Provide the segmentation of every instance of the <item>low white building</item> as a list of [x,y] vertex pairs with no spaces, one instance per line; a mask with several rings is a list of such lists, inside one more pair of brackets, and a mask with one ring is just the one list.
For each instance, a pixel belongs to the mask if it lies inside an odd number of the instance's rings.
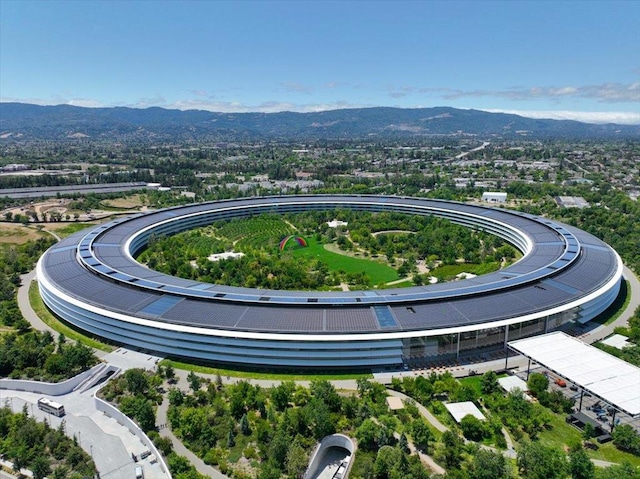
[[348,224],[348,222],[341,221],[336,219],[333,220],[326,223],[331,228],[337,228],[341,226],[347,226]]
[[507,198],[507,193],[505,192],[484,192],[482,195],[482,201],[488,202],[491,203],[505,203]]

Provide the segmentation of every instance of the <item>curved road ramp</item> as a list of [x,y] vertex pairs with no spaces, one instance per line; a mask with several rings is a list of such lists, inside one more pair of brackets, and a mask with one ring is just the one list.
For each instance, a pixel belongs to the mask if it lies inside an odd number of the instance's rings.
[[349,473],[356,448],[355,444],[351,438],[341,434],[336,434],[324,437],[317,447],[312,456],[309,467],[304,479],[346,479]]

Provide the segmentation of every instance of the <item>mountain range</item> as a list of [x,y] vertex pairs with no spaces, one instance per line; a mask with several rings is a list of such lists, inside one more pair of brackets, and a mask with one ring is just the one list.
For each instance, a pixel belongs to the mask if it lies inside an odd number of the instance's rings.
[[307,113],[286,112],[274,113],[220,113],[198,110],[173,110],[156,107],[142,109],[123,107],[101,108],[89,108],[67,105],[45,106],[6,102],[0,104],[0,142],[38,140],[69,140],[134,141],[156,142],[171,141],[221,141],[331,139],[359,139],[423,137],[449,135],[475,135],[484,137],[521,138],[560,138],[583,139],[640,138],[640,125],[592,124],[566,120],[533,119],[511,114],[497,113],[441,107],[410,109],[383,107],[346,109]]

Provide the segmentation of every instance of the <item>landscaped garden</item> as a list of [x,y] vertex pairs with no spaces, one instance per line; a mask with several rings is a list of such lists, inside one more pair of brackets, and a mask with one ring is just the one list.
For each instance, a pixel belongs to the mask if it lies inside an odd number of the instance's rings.
[[[164,273],[217,284],[274,289],[326,290],[400,287],[460,279],[469,274],[478,275],[497,270],[517,259],[519,252],[499,238],[479,231],[474,231],[440,218],[392,213],[374,213],[337,210],[324,212],[309,212],[279,216],[267,215],[223,221],[168,237],[152,237],[146,250],[139,255],[138,260]],[[340,218],[340,226],[329,227],[330,218]],[[221,253],[233,253],[234,257],[218,258]],[[292,236],[298,241],[280,242]]]

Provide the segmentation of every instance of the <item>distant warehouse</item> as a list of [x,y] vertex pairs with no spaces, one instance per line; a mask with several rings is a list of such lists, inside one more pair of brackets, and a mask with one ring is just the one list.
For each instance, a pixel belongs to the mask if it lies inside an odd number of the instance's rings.
[[483,201],[491,203],[505,203],[507,198],[507,193],[505,192],[484,192],[482,196],[482,201]]
[[7,197],[15,199],[28,198],[55,197],[59,195],[66,195],[96,193],[115,193],[148,188],[147,182],[127,182],[125,183],[115,183],[93,184],[73,185],[50,187],[16,188],[0,189],[0,197]]

